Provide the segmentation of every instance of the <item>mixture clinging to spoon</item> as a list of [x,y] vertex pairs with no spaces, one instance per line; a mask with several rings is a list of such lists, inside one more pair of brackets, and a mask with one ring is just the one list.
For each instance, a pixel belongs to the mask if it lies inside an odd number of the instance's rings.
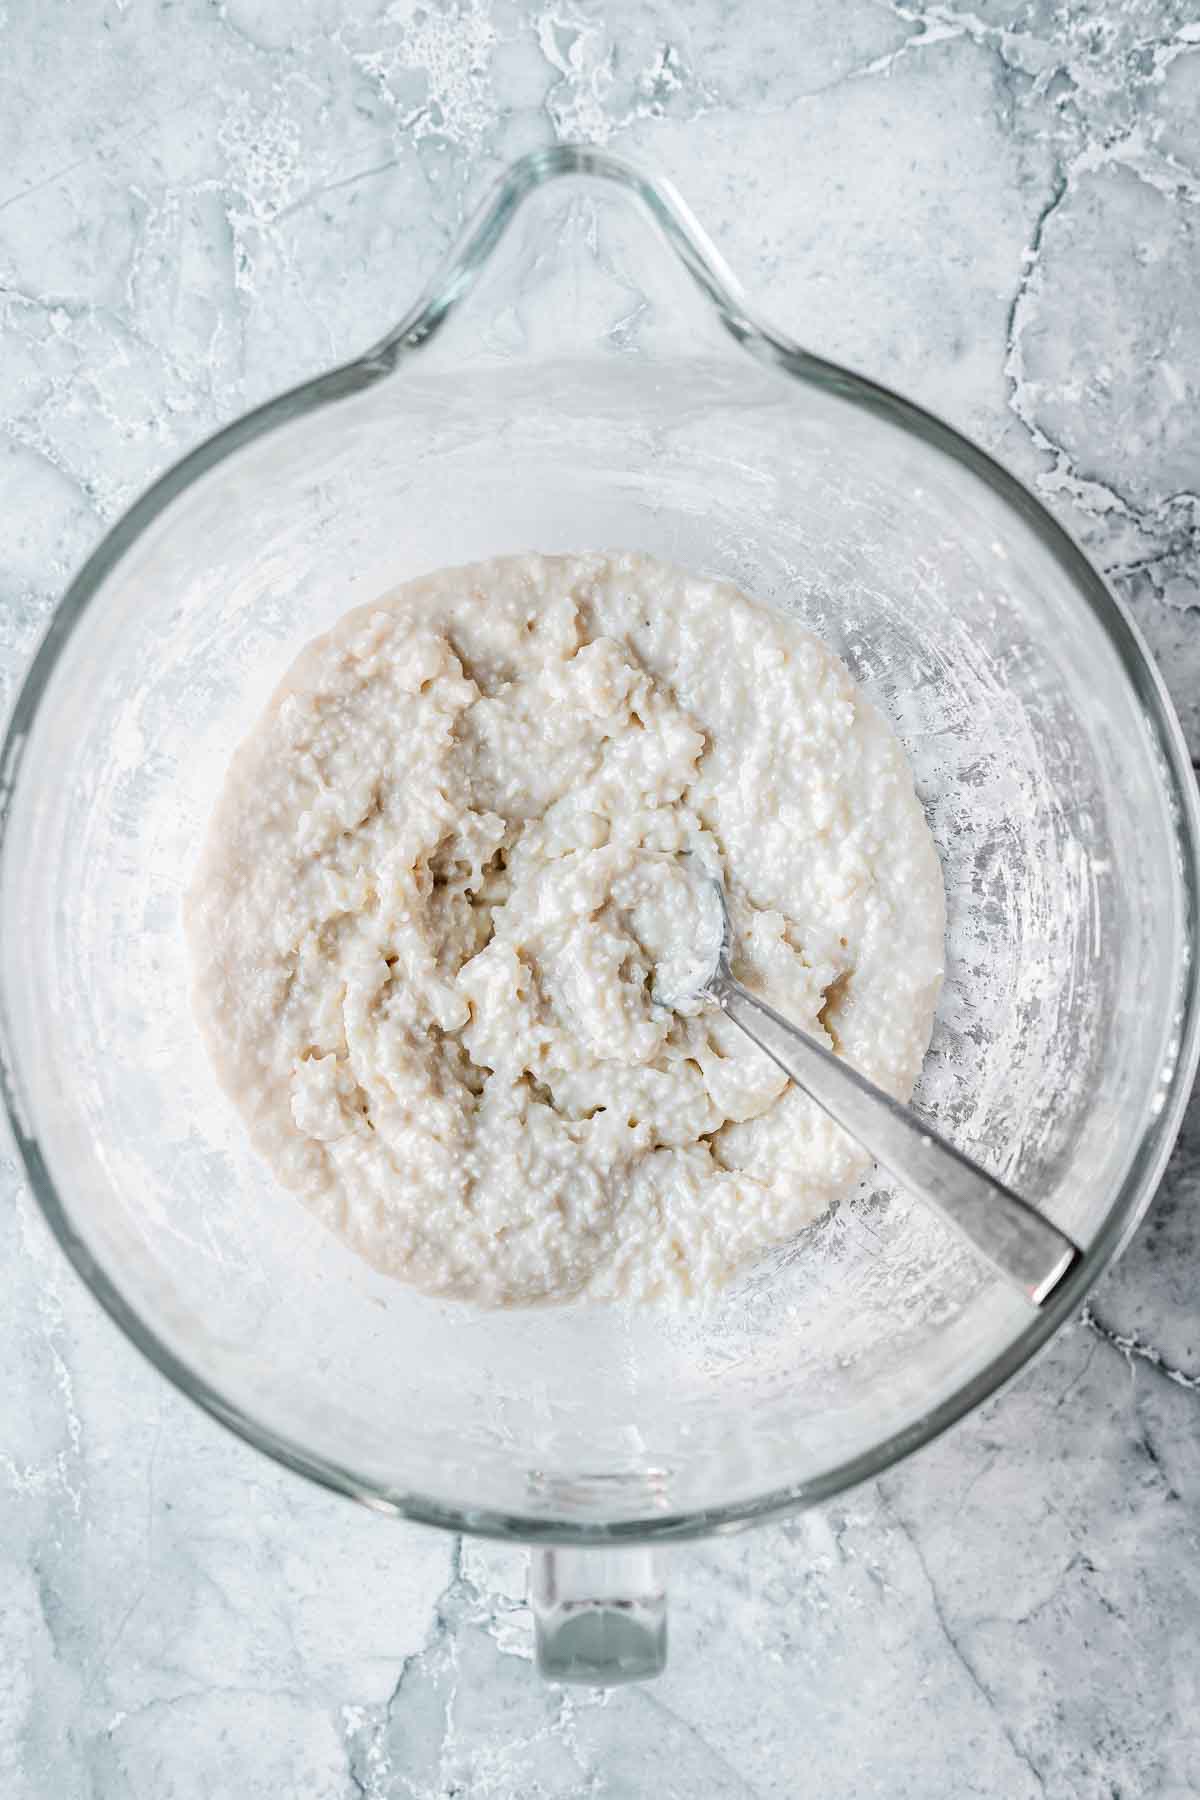
[[695,872],[710,900],[704,943],[659,965],[653,997],[659,1006],[690,1013],[706,1002],[717,1006],[893,1175],[958,1229],[974,1248],[1036,1306],[1043,1302],[1080,1258],[1078,1246],[1031,1206],[944,1140],[907,1108],[747,989],[732,974],[733,937],[723,883],[710,867]]

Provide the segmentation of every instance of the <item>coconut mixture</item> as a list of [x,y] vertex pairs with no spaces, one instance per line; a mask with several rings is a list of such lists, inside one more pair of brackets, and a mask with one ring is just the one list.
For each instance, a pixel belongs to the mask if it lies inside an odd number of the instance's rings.
[[658,964],[686,956],[705,928],[690,850],[724,873],[736,939],[735,974],[894,1095],[908,1098],[927,1045],[942,971],[944,907],[940,868],[901,746],[826,645],[735,591],[636,555],[523,556],[433,575],[353,612],[303,652],[230,767],[187,907],[198,1017],[221,1079],[274,1173],[373,1265],[428,1292],[494,1305],[567,1298],[701,1295],[817,1217],[855,1182],[869,1159],[715,1009],[681,1017],[651,1000]]

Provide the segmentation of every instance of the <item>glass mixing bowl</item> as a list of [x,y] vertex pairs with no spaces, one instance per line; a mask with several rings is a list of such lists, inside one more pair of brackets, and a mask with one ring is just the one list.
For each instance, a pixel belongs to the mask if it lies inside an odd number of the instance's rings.
[[[760,323],[672,191],[600,153],[563,147],[515,164],[425,295],[384,343],[230,426],[161,479],[105,540],[65,596],[16,703],[3,754],[0,925],[4,1094],[34,1192],[72,1262],[124,1330],[182,1390],[277,1460],[387,1513],[543,1545],[533,1590],[551,1671],[613,1677],[650,1671],[663,1655],[661,1589],[642,1545],[724,1529],[821,1500],[885,1468],[985,1399],[1071,1314],[1149,1203],[1196,1068],[1197,808],[1189,762],[1163,689],[1132,626],[1084,558],[1039,505],[985,455],[915,406],[803,351]],[[879,1178],[708,1307],[679,1312],[576,1305],[496,1314],[425,1298],[372,1272],[275,1186],[219,1093],[191,1018],[179,905],[227,760],[298,648],[347,609],[417,572],[511,551],[633,547],[738,584],[827,638],[903,737],[943,860],[949,904],[947,980],[916,1102],[955,1141],[1035,1202],[1087,1249],[1082,1264],[1039,1313],[994,1279],[929,1214]]]

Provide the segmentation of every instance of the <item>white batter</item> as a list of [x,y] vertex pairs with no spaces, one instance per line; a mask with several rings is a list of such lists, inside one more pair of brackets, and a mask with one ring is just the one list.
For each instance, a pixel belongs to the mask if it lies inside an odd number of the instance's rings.
[[858,1178],[869,1159],[718,1012],[679,1017],[649,999],[658,961],[683,957],[701,930],[698,887],[677,852],[694,848],[723,869],[737,941],[736,975],[898,1097],[908,1098],[927,1045],[942,971],[944,904],[939,864],[900,745],[825,645],[736,592],[636,555],[524,556],[430,576],[349,615],[302,653],[228,774],[188,906],[198,1016],[221,1078],[274,1172],[373,1265],[427,1291],[494,1305],[573,1296],[702,1295],[819,1215]]

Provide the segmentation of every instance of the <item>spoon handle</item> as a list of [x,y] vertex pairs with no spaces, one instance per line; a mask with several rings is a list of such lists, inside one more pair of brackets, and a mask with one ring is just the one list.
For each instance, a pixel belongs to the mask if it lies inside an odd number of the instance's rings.
[[911,1112],[806,1033],[792,1025],[722,969],[708,990],[727,1016],[752,1038],[803,1090],[911,1191],[935,1207],[1001,1274],[1018,1287],[1032,1304],[1041,1305],[1082,1255],[1075,1243],[1027,1203],[932,1131]]

